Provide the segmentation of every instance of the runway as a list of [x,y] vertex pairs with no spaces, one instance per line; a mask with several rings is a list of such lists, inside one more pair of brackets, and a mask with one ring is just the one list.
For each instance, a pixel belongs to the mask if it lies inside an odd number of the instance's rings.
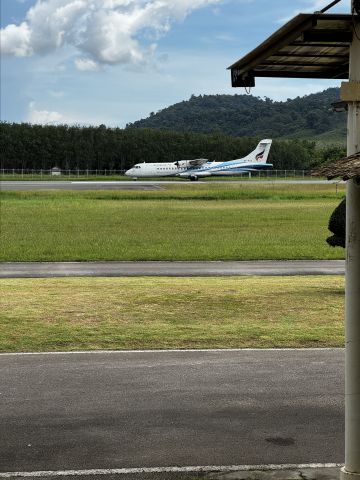
[[0,471],[82,470],[97,469],[212,465],[243,465],[342,462],[344,453],[343,435],[344,397],[344,351],[340,349],[300,349],[294,350],[177,351],[159,352],[112,352],[0,355],[0,389],[1,431],[7,433],[0,436]]
[[296,275],[345,275],[345,260],[309,260],[287,261],[270,261],[187,261],[179,262],[153,261],[139,262],[135,261],[113,262],[27,262],[0,263],[0,278],[26,278],[86,276],[103,276],[107,277],[134,276],[229,276],[256,275],[273,275],[277,276]]
[[161,186],[153,182],[141,182],[137,183],[128,181],[121,181],[117,182],[113,181],[104,181],[100,182],[92,181],[0,181],[0,190],[7,191],[51,190],[158,190],[162,188]]
[[338,181],[316,180],[277,180],[270,179],[266,180],[232,180],[230,181],[218,180],[191,182],[184,180],[162,180],[134,181],[130,180],[126,181],[47,181],[0,181],[0,190],[6,191],[11,190],[47,190],[51,189],[62,190],[157,190],[165,187],[169,185],[189,185],[194,186],[208,184],[236,184],[243,185],[272,184],[289,184],[318,185],[332,183],[339,183]]

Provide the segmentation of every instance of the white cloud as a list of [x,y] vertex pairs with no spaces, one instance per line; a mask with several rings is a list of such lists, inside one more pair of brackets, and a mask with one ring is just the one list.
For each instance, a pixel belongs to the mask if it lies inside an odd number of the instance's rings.
[[29,110],[27,120],[29,123],[38,124],[64,123],[65,123],[65,119],[61,113],[55,111],[41,110],[37,110],[34,102],[29,103]]
[[98,71],[100,67],[98,63],[93,60],[89,58],[80,58],[75,60],[75,64],[77,69],[80,71]]
[[30,56],[33,52],[30,42],[31,31],[27,23],[23,22],[18,26],[11,24],[7,26],[1,30],[1,51],[6,54],[18,56]]
[[1,50],[3,54],[18,56],[28,56],[47,53],[65,46],[75,47],[83,56],[76,61],[78,70],[95,70],[97,64],[123,64],[138,65],[146,62],[156,47],[155,40],[168,32],[174,22],[181,21],[194,10],[219,3],[224,0],[37,0],[34,6],[28,10],[25,21],[19,25],[11,24],[1,30]]

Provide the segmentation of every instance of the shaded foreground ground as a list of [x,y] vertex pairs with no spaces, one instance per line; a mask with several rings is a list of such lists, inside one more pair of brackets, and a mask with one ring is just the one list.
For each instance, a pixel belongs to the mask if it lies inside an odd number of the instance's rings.
[[343,349],[286,350],[181,352],[145,352],[87,353],[27,355],[0,355],[2,393],[0,397],[1,429],[6,435],[0,435],[1,471],[22,471],[182,466],[322,463],[343,461],[344,353]]
[[135,349],[273,347],[309,347],[318,346],[335,347],[343,345],[344,280],[342,276],[302,276],[298,277],[244,277],[170,278],[166,277],[104,278],[2,279],[0,285],[3,296],[0,317],[0,351],[37,351],[95,349]]

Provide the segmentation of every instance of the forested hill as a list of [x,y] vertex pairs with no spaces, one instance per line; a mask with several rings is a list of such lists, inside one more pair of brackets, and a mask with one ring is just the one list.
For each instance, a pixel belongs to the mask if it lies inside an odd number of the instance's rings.
[[268,98],[263,99],[249,95],[207,95],[193,96],[187,101],[183,101],[166,108],[156,113],[151,113],[149,117],[127,125],[127,128],[152,128],[184,132],[209,133],[217,132],[239,137],[244,136],[253,136],[275,138],[297,138],[328,141],[333,142],[345,142],[346,136],[346,113],[334,113],[331,108],[331,103],[339,101],[340,93],[338,88],[330,88],[322,92],[280,102],[275,102]]

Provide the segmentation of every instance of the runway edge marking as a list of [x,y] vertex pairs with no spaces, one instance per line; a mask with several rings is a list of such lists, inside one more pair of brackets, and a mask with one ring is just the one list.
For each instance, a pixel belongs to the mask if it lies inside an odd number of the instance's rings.
[[77,476],[112,475],[137,474],[142,473],[187,473],[216,472],[247,471],[258,470],[267,471],[305,469],[328,468],[338,468],[343,467],[343,464],[335,463],[312,463],[310,464],[282,464],[278,465],[274,464],[262,465],[241,465],[219,466],[198,466],[176,467],[148,467],[130,468],[108,469],[72,470],[46,471],[20,472],[6,472],[0,473],[0,478],[14,478],[18,477],[29,478],[40,478],[49,476],[56,477]]

